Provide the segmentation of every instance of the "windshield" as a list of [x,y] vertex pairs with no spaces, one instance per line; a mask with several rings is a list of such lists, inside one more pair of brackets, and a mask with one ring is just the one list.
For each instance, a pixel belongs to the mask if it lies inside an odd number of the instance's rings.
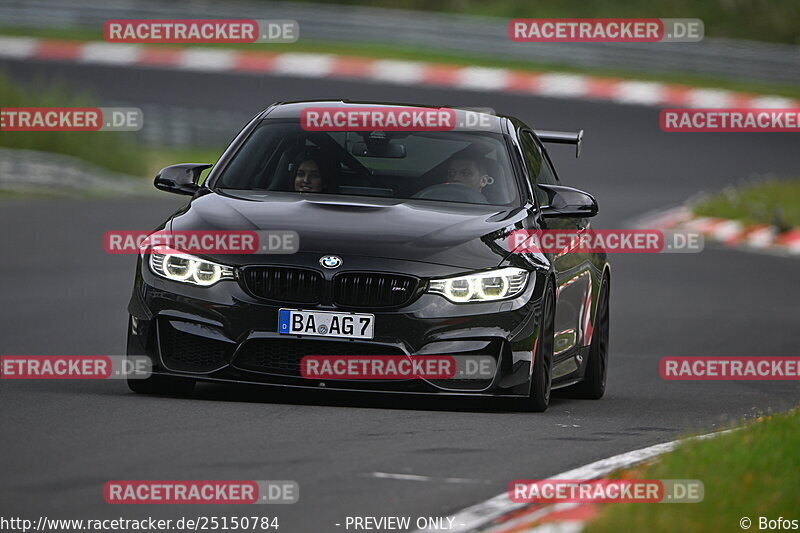
[[499,205],[518,204],[518,192],[503,136],[494,132],[447,131],[393,132],[337,131],[333,132],[305,131],[297,122],[277,121],[263,121],[233,157],[216,182],[215,187],[220,189],[281,191],[302,194],[324,194],[379,197]]

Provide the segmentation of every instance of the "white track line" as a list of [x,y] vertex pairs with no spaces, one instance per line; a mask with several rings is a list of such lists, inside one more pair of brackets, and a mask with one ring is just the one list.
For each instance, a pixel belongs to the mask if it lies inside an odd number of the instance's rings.
[[482,481],[477,479],[461,478],[447,477],[449,478],[440,478],[428,476],[411,474],[392,473],[380,472],[372,472],[370,473],[362,474],[362,476],[384,479],[390,479],[407,481],[438,482],[457,484],[482,483]]

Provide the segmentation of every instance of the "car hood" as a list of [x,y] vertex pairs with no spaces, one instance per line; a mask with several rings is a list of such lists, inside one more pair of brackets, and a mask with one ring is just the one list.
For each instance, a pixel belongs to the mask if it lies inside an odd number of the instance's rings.
[[[489,268],[499,265],[509,253],[506,243],[509,231],[520,228],[527,214],[526,209],[481,205],[329,195],[306,195],[266,191],[227,191],[221,193],[209,191],[196,197],[172,218],[171,229],[175,231],[203,230],[295,230],[299,235],[300,251],[345,256],[350,255],[423,262],[469,269]],[[249,255],[246,262],[269,262],[270,255]]]

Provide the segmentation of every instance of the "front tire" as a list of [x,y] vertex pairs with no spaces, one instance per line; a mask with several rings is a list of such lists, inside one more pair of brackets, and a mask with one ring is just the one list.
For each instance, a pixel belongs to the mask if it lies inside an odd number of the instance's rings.
[[594,332],[592,337],[584,380],[577,384],[565,390],[572,398],[591,399],[599,399],[603,397],[606,386],[608,359],[609,333],[609,283],[608,278],[604,276],[601,284],[596,315]]
[[542,320],[534,357],[530,392],[525,405],[526,410],[533,412],[544,412],[549,406],[552,381],[552,367],[554,347],[554,333],[555,299],[554,290],[552,284],[548,283],[543,299],[542,314]]

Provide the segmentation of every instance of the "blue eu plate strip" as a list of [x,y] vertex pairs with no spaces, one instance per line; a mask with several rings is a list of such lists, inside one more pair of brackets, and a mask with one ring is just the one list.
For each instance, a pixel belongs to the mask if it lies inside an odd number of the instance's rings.
[[289,333],[290,317],[291,311],[282,308],[279,312],[279,327],[278,332],[282,334],[285,333]]

